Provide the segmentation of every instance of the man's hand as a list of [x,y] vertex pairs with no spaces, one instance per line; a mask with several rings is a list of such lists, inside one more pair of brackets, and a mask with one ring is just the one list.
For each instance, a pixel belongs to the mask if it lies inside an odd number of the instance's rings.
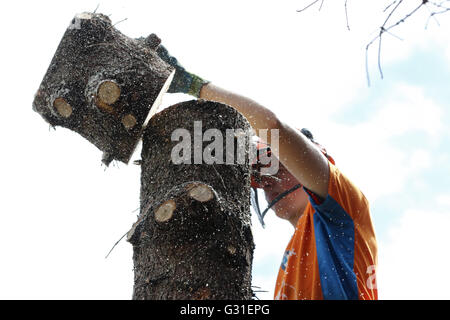
[[174,93],[185,93],[193,96],[199,98],[201,89],[209,81],[206,81],[194,74],[187,72],[184,67],[180,65],[177,59],[169,54],[167,49],[164,46],[160,45],[156,50],[157,53],[160,58],[175,68],[175,74],[172,82],[167,92]]

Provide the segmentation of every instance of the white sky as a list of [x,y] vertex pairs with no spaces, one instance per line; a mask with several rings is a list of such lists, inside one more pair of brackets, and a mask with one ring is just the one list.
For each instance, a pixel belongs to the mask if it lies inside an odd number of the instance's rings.
[[[223,87],[248,96],[269,107],[295,127],[309,127],[335,158],[339,167],[360,186],[372,204],[375,226],[379,242],[379,298],[392,299],[450,298],[447,290],[450,280],[437,270],[449,264],[447,228],[450,224],[450,191],[445,174],[428,179],[425,174],[436,167],[447,168],[450,152],[441,146],[450,140],[448,108],[440,94],[430,95],[431,89],[441,87],[432,74],[426,86],[414,79],[402,78],[395,68],[408,61],[407,70],[428,69],[423,60],[414,58],[417,53],[431,52],[445,61],[441,72],[448,72],[450,59],[449,15],[438,17],[440,26],[432,19],[426,31],[427,10],[393,32],[404,41],[386,35],[382,52],[385,80],[380,81],[376,68],[376,48],[369,52],[372,87],[367,87],[365,69],[365,44],[374,37],[383,18],[382,10],[389,1],[349,1],[350,32],[346,27],[343,1],[325,1],[321,13],[315,8],[296,13],[310,1],[105,1],[101,2],[97,12],[111,15],[113,23],[128,18],[116,26],[130,38],[156,33],[168,49],[189,70]],[[0,299],[127,299],[131,298],[133,279],[131,245],[123,240],[106,260],[105,255],[116,241],[130,228],[138,213],[140,177],[139,166],[119,164],[106,169],[100,165],[101,152],[78,135],[62,128],[52,131],[39,115],[31,110],[32,100],[66,27],[76,13],[95,10],[98,1],[19,1],[4,3],[0,29],[3,44],[0,56],[3,120],[1,129],[2,153],[0,161]],[[293,228],[269,212],[265,231],[254,219],[255,254],[253,284],[270,292],[258,294],[260,298],[271,299],[279,264]],[[164,106],[190,98],[183,95],[165,95]],[[425,206],[418,202],[422,194],[432,194]],[[395,141],[403,136],[401,148]],[[138,149],[133,159],[140,157]]]

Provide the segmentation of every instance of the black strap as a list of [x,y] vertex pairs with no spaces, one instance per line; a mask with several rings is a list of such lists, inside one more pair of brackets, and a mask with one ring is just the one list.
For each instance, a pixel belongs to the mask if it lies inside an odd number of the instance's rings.
[[261,214],[261,218],[264,219],[264,217],[268,210],[279,201],[284,197],[296,190],[300,188],[303,185],[299,184],[297,185],[296,185],[290,189],[287,190],[283,192],[273,199],[268,206]]
[[261,213],[259,205],[258,192],[257,188],[252,188],[253,193],[252,204],[255,211],[263,228],[265,228],[265,224],[262,216]]

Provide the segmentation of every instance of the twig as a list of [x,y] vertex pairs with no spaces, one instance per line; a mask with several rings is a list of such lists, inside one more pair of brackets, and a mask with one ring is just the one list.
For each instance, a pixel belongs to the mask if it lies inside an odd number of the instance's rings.
[[[302,9],[297,10],[297,12],[301,12],[306,10],[307,9],[312,6],[320,0],[316,0],[314,1]],[[325,0],[322,0],[322,5],[323,3],[323,1]]]
[[401,41],[405,40],[404,39],[398,36],[387,30],[384,30],[384,32],[396,38]]
[[432,4],[444,10],[433,12],[429,15],[432,17],[436,15],[445,13],[449,11],[450,11],[450,7],[445,7],[439,4],[436,4],[432,2],[429,2]]
[[387,28],[386,27],[386,31],[387,31],[397,26],[402,23],[407,19],[410,17],[420,9],[426,2],[422,2],[419,6],[417,6],[414,10],[409,13],[403,18],[399,20],[394,24]]
[[113,250],[119,243],[127,234],[128,232],[126,233],[122,236],[121,237],[114,245],[108,253],[105,258],[106,260],[110,254]]
[[[253,297],[254,298],[258,300],[260,300],[256,295],[255,293],[264,292],[269,292],[266,290],[254,290],[252,289]],[[261,289],[261,287],[257,286],[251,286],[251,288],[252,288],[256,288]]]
[[382,26],[381,29],[379,38],[378,53],[377,62],[380,75],[381,79],[383,79],[383,74],[381,66],[381,53],[382,35],[383,31],[384,33],[384,29]]
[[350,31],[348,16],[348,12],[347,5],[348,0],[345,0],[345,4],[344,5],[345,9],[345,13],[346,21],[347,29]]
[[429,11],[430,15],[427,20],[425,27],[425,30],[427,30],[429,22],[431,19],[432,18],[434,19],[438,26],[440,26],[440,24],[436,17],[434,16],[435,14],[435,12],[432,12],[430,8],[429,8],[427,4],[426,7],[428,11]]
[[126,19],[123,19],[115,23],[113,26],[114,27],[118,24],[127,20],[128,20],[128,18],[124,18]]
[[442,5],[442,3],[446,2],[450,2],[448,0],[447,1],[443,1],[440,3],[439,4],[435,2],[429,1],[428,2],[428,3],[433,5],[439,8],[445,9],[449,10],[447,9],[450,9],[450,8],[447,7]]
[[370,79],[368,65],[368,45],[366,45],[365,63],[366,75],[366,76],[368,87],[370,87]]
[[321,11],[324,1],[325,0],[322,0],[320,6],[319,7],[319,11]]
[[391,11],[388,15],[384,22],[382,26],[382,28],[384,28],[391,17],[395,11],[396,11],[403,1],[404,0],[399,0],[397,4]]
[[140,207],[139,207],[135,209],[131,212],[134,213],[140,210]]
[[421,0],[421,3],[413,10],[404,16],[404,17],[388,27],[386,27],[387,23],[388,23],[392,16],[403,2],[403,0],[398,0],[400,1],[395,1],[385,8],[384,12],[395,4],[392,10],[390,11],[381,27],[379,32],[377,36],[366,45],[366,74],[367,78],[368,86],[370,86],[370,79],[368,65],[368,51],[371,45],[378,39],[378,50],[377,63],[381,79],[383,79],[383,73],[381,65],[381,48],[382,40],[384,33],[387,33],[401,40],[403,40],[400,37],[396,36],[389,31],[393,28],[406,21],[410,17],[414,14],[423,6],[429,1],[427,0]]
[[384,12],[385,12],[393,5],[398,1],[396,0],[394,1],[386,7],[383,11]]

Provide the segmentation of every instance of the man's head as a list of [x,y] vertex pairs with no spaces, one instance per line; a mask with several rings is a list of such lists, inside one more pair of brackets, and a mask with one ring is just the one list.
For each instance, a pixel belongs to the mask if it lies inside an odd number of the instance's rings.
[[265,194],[266,201],[270,204],[286,191],[292,190],[292,191],[283,196],[273,204],[272,208],[278,217],[289,221],[295,226],[298,219],[302,214],[308,202],[308,197],[301,184],[286,168],[282,163],[280,163],[278,172],[274,175],[269,177],[263,177],[261,187]]
[[[256,194],[256,188],[263,189],[269,206],[263,213],[263,217],[269,208],[273,208],[277,216],[290,222],[295,227],[299,218],[303,213],[308,203],[308,196],[306,192],[302,187],[301,183],[290,173],[284,165],[280,162],[278,172],[272,175],[261,175],[261,169],[260,157],[264,155],[278,161],[271,153],[270,146],[264,144],[260,142],[257,145],[257,159],[253,165],[254,170],[254,174],[252,178],[252,185]],[[315,141],[311,132],[307,129],[301,129],[300,132],[316,145],[334,165],[334,160],[328,155],[323,147]]]

